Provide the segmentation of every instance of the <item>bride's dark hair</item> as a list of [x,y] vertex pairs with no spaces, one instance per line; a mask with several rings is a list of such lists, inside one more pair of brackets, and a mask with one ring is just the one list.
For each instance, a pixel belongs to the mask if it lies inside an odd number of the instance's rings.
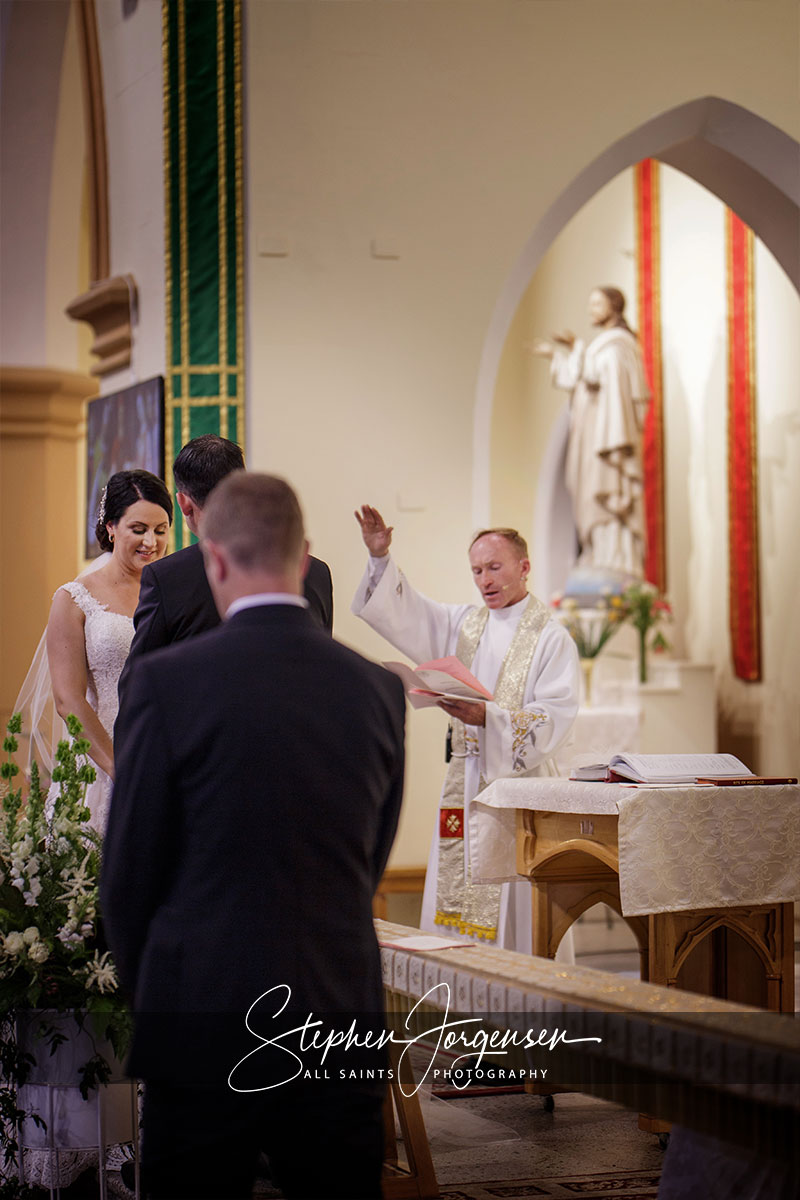
[[107,530],[108,523],[116,524],[128,508],[138,500],[145,500],[162,507],[166,512],[171,526],[173,517],[173,503],[165,484],[160,478],[144,469],[120,470],[109,479],[103,492],[95,531],[98,542],[103,551],[110,551],[113,544]]

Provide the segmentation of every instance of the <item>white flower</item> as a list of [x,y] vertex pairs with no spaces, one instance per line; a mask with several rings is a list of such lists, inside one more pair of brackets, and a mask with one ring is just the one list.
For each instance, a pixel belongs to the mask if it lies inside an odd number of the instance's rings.
[[95,949],[94,957],[84,968],[87,978],[87,987],[94,988],[101,993],[117,990],[118,982],[114,965],[110,960],[110,954],[107,950],[101,957]]
[[8,956],[15,956],[21,954],[25,948],[25,944],[23,934],[18,931],[12,931],[3,938],[3,947],[4,953]]
[[29,946],[39,940],[40,935],[37,926],[30,926],[24,930],[23,935],[25,943]]
[[88,876],[89,860],[91,852],[89,852],[79,866],[70,871],[65,870],[60,873],[66,885],[59,897],[60,901],[78,900],[88,896],[96,886],[96,881]]
[[83,940],[82,936],[76,931],[72,923],[68,922],[57,933],[57,938],[65,945],[75,945],[81,943]]
[[41,964],[48,959],[50,952],[46,944],[42,940],[37,940],[28,948],[28,956],[33,962]]

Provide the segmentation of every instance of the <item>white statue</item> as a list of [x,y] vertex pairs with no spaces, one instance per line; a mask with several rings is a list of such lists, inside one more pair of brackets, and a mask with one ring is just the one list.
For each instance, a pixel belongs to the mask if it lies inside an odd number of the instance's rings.
[[571,497],[580,546],[579,565],[642,576],[644,557],[643,479],[641,445],[643,414],[649,395],[638,341],[624,318],[625,297],[617,288],[604,287],[593,290],[588,303],[591,322],[601,332],[586,346],[569,331],[552,336],[551,340],[536,339],[531,347],[533,353],[550,359],[553,384],[571,392],[569,434],[565,478]]

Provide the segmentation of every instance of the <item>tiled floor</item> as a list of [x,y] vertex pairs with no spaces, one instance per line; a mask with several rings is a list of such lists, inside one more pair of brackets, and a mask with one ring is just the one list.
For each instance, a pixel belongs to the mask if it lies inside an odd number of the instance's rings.
[[437,1178],[442,1189],[487,1181],[504,1182],[558,1178],[566,1173],[576,1176],[644,1171],[656,1176],[660,1171],[663,1152],[656,1137],[638,1130],[637,1114],[598,1099],[574,1093],[557,1095],[553,1111],[546,1111],[540,1098],[519,1093],[444,1101],[427,1101],[426,1121]]

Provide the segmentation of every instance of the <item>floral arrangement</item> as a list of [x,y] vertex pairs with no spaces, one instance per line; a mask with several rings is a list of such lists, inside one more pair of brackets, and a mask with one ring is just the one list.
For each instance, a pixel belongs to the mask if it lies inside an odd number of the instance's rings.
[[613,634],[619,629],[625,618],[626,612],[623,598],[606,591],[592,607],[581,607],[574,597],[564,597],[558,592],[550,602],[557,611],[558,618],[566,628],[575,642],[581,659],[590,659],[596,657]]
[[[672,610],[669,603],[656,586],[643,580],[634,584],[627,588],[622,597],[628,619],[639,632],[639,679],[643,684],[647,679],[647,663],[648,635],[655,627],[672,618]],[[662,652],[670,648],[662,630],[657,630],[650,641],[649,648],[657,652]]]
[[[96,776],[86,757],[89,746],[79,721],[71,714],[66,721],[71,740],[60,741],[52,774],[53,786],[49,794],[42,788],[37,763],[32,763],[28,795],[13,783],[20,770],[12,757],[18,748],[21,719],[17,713],[10,719],[3,745],[7,759],[0,767],[2,818],[0,822],[0,1064],[4,1068],[0,1099],[0,1139],[7,1163],[16,1156],[15,1124],[23,1115],[16,1107],[16,1086],[24,1083],[34,1060],[17,1046],[15,1017],[22,1010],[51,1010],[73,1014],[79,1028],[85,1028],[91,1015],[91,1028],[107,1039],[119,1057],[130,1035],[130,1019],[109,951],[104,946],[98,919],[98,901],[101,837],[88,824],[90,814],[84,803],[86,787]],[[109,1079],[110,1065],[99,1052],[81,1068],[78,1082],[85,1099],[90,1088]],[[52,1054],[65,1035],[48,1026],[45,1013],[40,1024],[40,1035]]]

